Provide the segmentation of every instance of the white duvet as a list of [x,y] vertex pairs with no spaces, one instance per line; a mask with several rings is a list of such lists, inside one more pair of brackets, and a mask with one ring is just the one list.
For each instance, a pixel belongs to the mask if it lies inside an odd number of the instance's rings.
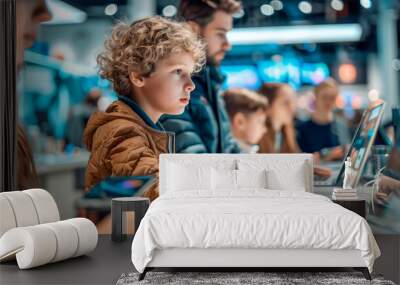
[[196,191],[188,191],[164,194],[153,202],[141,223],[134,238],[132,246],[132,261],[136,269],[141,273],[152,258],[155,249],[175,248],[225,248],[324,249],[359,249],[367,266],[371,272],[374,261],[381,254],[366,219],[334,203],[327,198],[319,195],[303,192],[249,189],[248,191],[221,192],[219,196],[202,194],[200,197]]

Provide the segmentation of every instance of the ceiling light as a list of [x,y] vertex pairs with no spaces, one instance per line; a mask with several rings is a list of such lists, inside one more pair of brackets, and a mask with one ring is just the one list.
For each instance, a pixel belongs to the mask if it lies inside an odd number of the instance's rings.
[[283,9],[283,5],[282,1],[278,0],[272,0],[270,3],[270,4],[273,8],[274,10],[279,11]]
[[331,2],[331,6],[334,10],[338,11],[342,11],[344,9],[344,5],[343,1],[339,0],[332,0]]
[[163,8],[162,13],[165,17],[171,17],[175,16],[177,12],[177,8],[173,5],[168,5]]
[[312,11],[312,6],[310,2],[306,1],[301,1],[298,5],[299,10],[303,13],[306,14],[310,14]]
[[228,33],[228,39],[232,45],[240,45],[263,44],[269,43],[280,44],[316,43],[337,42],[349,42],[360,41],[362,34],[362,29],[361,25],[357,23],[351,24],[335,24],[313,25],[287,26],[264,27],[236,28]]
[[360,5],[365,8],[367,9],[371,8],[372,5],[371,0],[360,0]]
[[105,15],[110,16],[112,16],[116,14],[118,10],[118,8],[116,4],[110,4],[106,6],[104,11]]
[[263,4],[260,8],[261,13],[266,16],[270,16],[274,14],[274,9],[271,5],[265,4]]

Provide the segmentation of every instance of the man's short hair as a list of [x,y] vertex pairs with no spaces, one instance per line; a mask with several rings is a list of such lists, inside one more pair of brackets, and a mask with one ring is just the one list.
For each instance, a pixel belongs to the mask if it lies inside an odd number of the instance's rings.
[[230,118],[233,119],[236,114],[240,112],[245,115],[249,115],[256,112],[260,110],[266,111],[268,104],[268,99],[265,97],[255,92],[246,89],[238,88],[230,89],[224,92],[222,96],[225,102],[226,109]]
[[236,0],[181,0],[179,11],[179,16],[185,21],[192,21],[203,27],[212,21],[214,13],[219,10],[227,13],[233,15],[241,9],[241,2]]
[[187,24],[176,22],[157,16],[142,19],[131,24],[121,23],[117,24],[113,29],[110,37],[106,39],[104,46],[104,50],[98,55],[97,60],[100,76],[112,82],[114,90],[120,95],[129,97],[132,93],[132,85],[129,76],[130,71],[134,71],[144,76],[148,76],[155,71],[155,66],[157,62],[173,54],[186,52],[192,55],[195,63],[195,72],[200,71],[205,61],[205,46],[192,31]]

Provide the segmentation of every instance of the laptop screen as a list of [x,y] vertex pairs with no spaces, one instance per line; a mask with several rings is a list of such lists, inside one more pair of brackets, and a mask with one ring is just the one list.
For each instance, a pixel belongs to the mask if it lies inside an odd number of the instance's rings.
[[392,108],[392,124],[394,133],[394,137],[392,143],[392,149],[389,155],[388,160],[384,174],[386,175],[394,178],[400,180],[400,107],[396,107]]
[[[371,147],[375,138],[376,134],[378,128],[383,114],[384,108],[384,103],[381,103],[371,108],[370,108],[364,112],[362,119],[357,130],[355,134],[351,145],[344,159],[350,156],[352,168],[358,173],[354,177],[354,181],[352,181],[352,188],[356,187],[361,175],[362,170],[369,155]],[[344,163],[343,163],[335,184],[337,186],[343,185],[342,184],[344,176]]]

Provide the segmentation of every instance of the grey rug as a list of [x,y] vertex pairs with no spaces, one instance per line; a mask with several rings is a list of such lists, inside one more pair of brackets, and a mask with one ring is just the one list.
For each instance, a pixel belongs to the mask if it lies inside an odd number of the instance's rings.
[[134,273],[122,274],[116,285],[129,285],[138,284],[142,285],[149,284],[155,284],[159,285],[166,284],[178,285],[195,284],[220,284],[224,285],[243,284],[280,284],[284,285],[301,284],[326,284],[331,285],[336,284],[344,285],[363,284],[396,285],[391,281],[384,280],[381,276],[372,275],[373,281],[366,280],[361,273],[357,272],[148,272],[144,280],[138,281],[139,273]]

